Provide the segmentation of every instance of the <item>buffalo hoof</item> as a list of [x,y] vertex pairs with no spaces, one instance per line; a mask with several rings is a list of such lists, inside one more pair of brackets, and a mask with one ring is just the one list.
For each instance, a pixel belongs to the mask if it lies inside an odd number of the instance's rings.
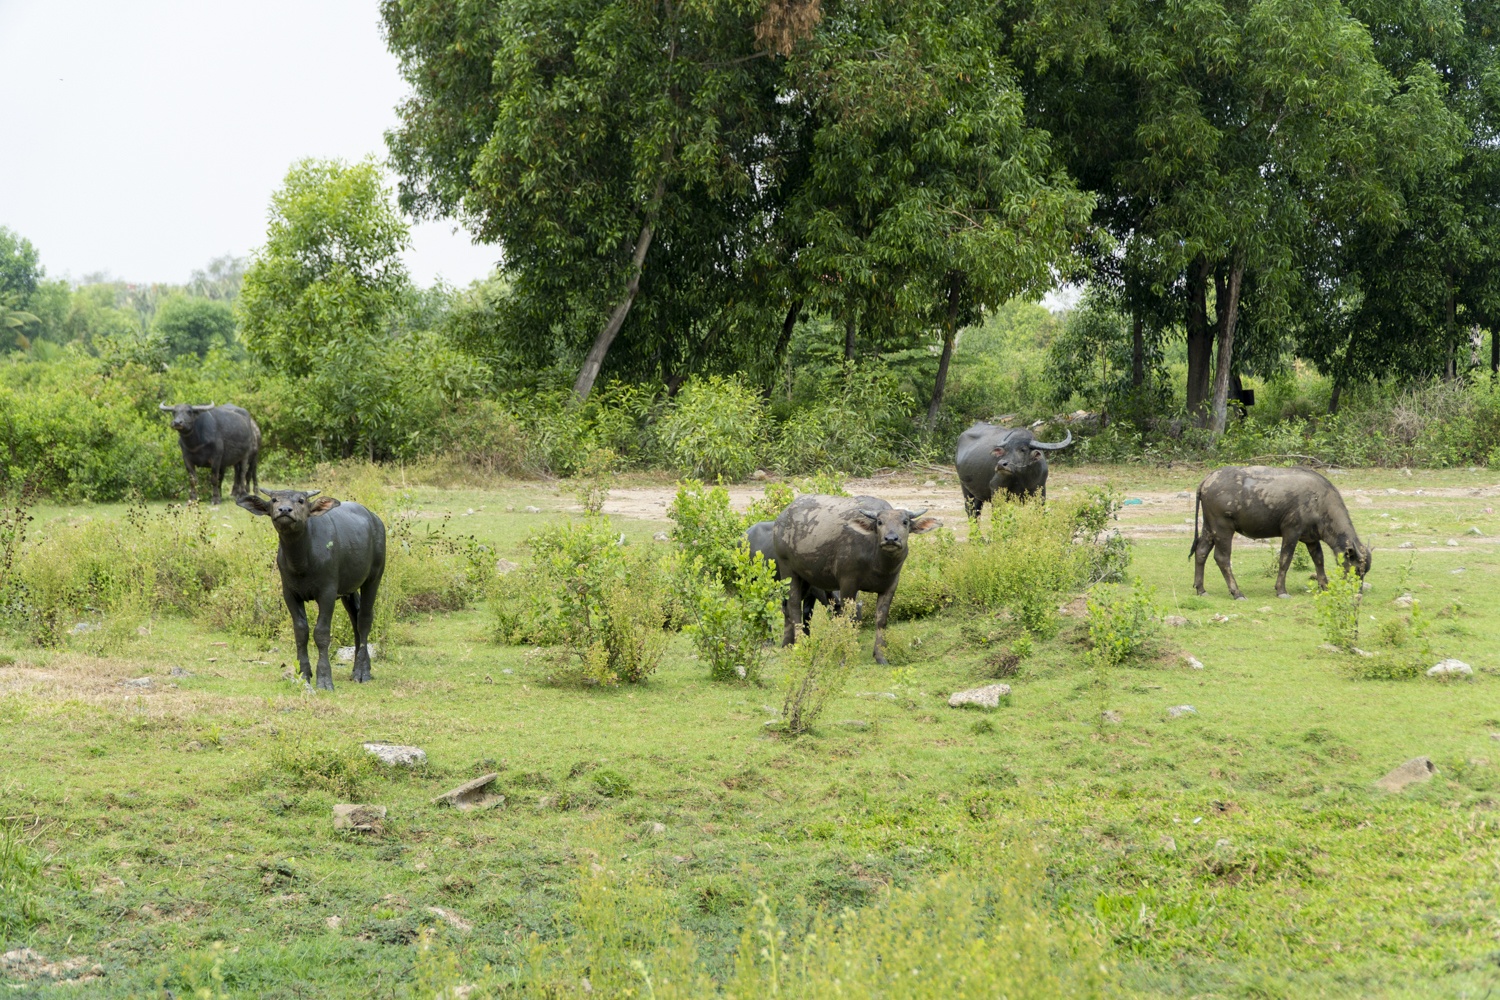
[[1276,596],[1281,599],[1290,599],[1291,595],[1287,593],[1281,593]]
[[1233,600],[1238,601],[1244,601],[1248,599],[1242,594],[1237,595],[1233,595]]
[[874,656],[875,662],[879,665],[885,666],[888,665],[887,659],[883,653],[877,651]]
[[333,692],[334,686],[331,680],[324,680],[320,679],[316,685],[317,690]]

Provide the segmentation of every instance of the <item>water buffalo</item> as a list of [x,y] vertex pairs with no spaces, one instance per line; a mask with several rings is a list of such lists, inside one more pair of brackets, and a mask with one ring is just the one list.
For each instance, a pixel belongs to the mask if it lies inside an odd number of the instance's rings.
[[213,505],[220,505],[223,473],[226,468],[234,468],[232,495],[236,500],[258,488],[257,463],[261,437],[260,430],[247,411],[235,405],[211,405],[178,404],[171,406],[160,404],[159,409],[172,414],[171,427],[179,433],[179,444],[188,475],[190,499],[197,501],[197,467],[209,468]]
[[305,601],[316,600],[319,609],[313,634],[318,649],[317,688],[332,691],[333,685],[328,650],[335,603],[341,598],[355,632],[356,648],[352,680],[361,683],[372,679],[368,641],[386,557],[386,528],[379,517],[359,504],[320,496],[318,491],[279,490],[263,491],[265,498],[248,493],[236,502],[253,514],[270,516],[279,536],[277,559],[284,599],[292,616],[301,674],[305,682],[312,679],[307,645],[309,632]]
[[[1371,551],[1359,540],[1339,490],[1323,476],[1305,467],[1223,467],[1206,476],[1196,492],[1194,525],[1195,591],[1204,595],[1204,564],[1211,549],[1233,599],[1244,600],[1231,568],[1231,550],[1234,533],[1257,539],[1279,537],[1282,541],[1276,587],[1278,597],[1288,598],[1284,580],[1299,541],[1306,545],[1314,565],[1319,587],[1327,587],[1321,543],[1327,542],[1344,565],[1363,578],[1371,566]],[[1202,532],[1198,527],[1201,508]]]
[[[774,549],[773,531],[774,521],[761,521],[753,524],[746,530],[746,541],[752,554],[757,554],[773,565],[777,565]],[[814,607],[817,603],[830,604],[831,598],[827,591],[814,587],[806,587],[803,595],[802,608],[803,621],[809,620]],[[788,575],[777,567],[778,579],[788,579]]]
[[955,463],[963,494],[966,512],[977,519],[985,503],[1003,491],[1019,499],[1038,494],[1045,500],[1048,466],[1043,453],[1064,448],[1071,444],[1071,432],[1067,431],[1063,442],[1049,443],[1036,441],[1029,429],[1000,427],[984,422],[979,422],[960,435],[955,452]]
[[773,541],[778,568],[791,580],[791,591],[785,609],[784,645],[792,645],[802,623],[804,597],[811,587],[834,593],[833,604],[835,612],[863,591],[878,594],[874,659],[885,665],[884,630],[908,548],[908,534],[928,531],[940,524],[937,518],[923,516],[925,512],[896,509],[884,501],[869,497],[841,497],[810,495],[797,498],[774,520]]

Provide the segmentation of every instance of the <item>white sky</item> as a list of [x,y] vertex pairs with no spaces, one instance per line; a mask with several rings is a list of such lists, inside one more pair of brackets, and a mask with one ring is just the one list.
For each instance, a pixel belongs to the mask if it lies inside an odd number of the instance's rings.
[[[385,157],[383,133],[395,124],[394,109],[406,91],[380,33],[376,0],[0,0],[0,222],[35,243],[50,277],[79,277],[100,270],[129,281],[181,283],[216,255],[247,254],[263,241],[269,198],[293,162],[306,156],[358,159],[370,153]],[[477,247],[451,222],[415,226],[408,264],[416,281],[427,285],[439,276],[460,286],[487,273],[499,255],[494,248]]]

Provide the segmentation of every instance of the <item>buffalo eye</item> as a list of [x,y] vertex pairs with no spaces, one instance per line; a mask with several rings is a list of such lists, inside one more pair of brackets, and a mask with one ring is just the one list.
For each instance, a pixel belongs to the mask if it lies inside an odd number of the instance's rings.
[[305,503],[305,498],[298,497],[296,501],[299,505]]

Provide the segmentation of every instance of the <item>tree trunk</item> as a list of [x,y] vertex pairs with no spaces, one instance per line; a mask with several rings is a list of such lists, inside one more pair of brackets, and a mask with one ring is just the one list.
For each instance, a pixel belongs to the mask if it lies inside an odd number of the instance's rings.
[[848,362],[855,361],[856,339],[856,323],[853,317],[846,319],[844,359]]
[[1344,381],[1343,374],[1338,374],[1335,379],[1330,397],[1327,413],[1331,416],[1337,413]]
[[803,300],[798,297],[790,306],[783,322],[780,334],[772,357],[779,362],[789,347],[795,326],[802,312]]
[[1491,350],[1491,358],[1490,365],[1493,378],[1500,374],[1500,331],[1496,331],[1492,322],[1490,326]]
[[1131,383],[1133,388],[1138,391],[1143,388],[1145,379],[1145,352],[1143,326],[1142,318],[1138,306],[1132,316],[1132,368]]
[[1214,372],[1210,430],[1216,437],[1224,433],[1227,421],[1227,400],[1233,361],[1233,352],[1243,275],[1245,267],[1243,255],[1237,251],[1232,253],[1225,279],[1223,293],[1216,305],[1218,324],[1218,340],[1216,364]]
[[645,259],[654,235],[654,223],[664,194],[665,170],[658,182],[652,201],[632,255],[630,274],[622,300],[618,303],[598,335],[583,363],[574,386],[574,393],[580,401],[587,399],[611,345],[623,325],[638,292]]
[[1455,380],[1457,376],[1457,345],[1458,337],[1456,319],[1456,294],[1451,275],[1446,278],[1445,323],[1449,348],[1448,358],[1445,369],[1445,378],[1449,381]]
[[932,397],[929,406],[926,425],[929,432],[934,429],[945,391],[947,377],[956,339],[956,325],[962,281],[961,276],[953,275],[950,279],[947,314],[945,323],[943,347],[941,354]]
[[1204,406],[1209,394],[1212,343],[1209,336],[1207,314],[1207,282],[1212,267],[1202,255],[1187,269],[1188,305],[1186,323],[1188,365],[1186,395],[1188,413],[1201,427]]

